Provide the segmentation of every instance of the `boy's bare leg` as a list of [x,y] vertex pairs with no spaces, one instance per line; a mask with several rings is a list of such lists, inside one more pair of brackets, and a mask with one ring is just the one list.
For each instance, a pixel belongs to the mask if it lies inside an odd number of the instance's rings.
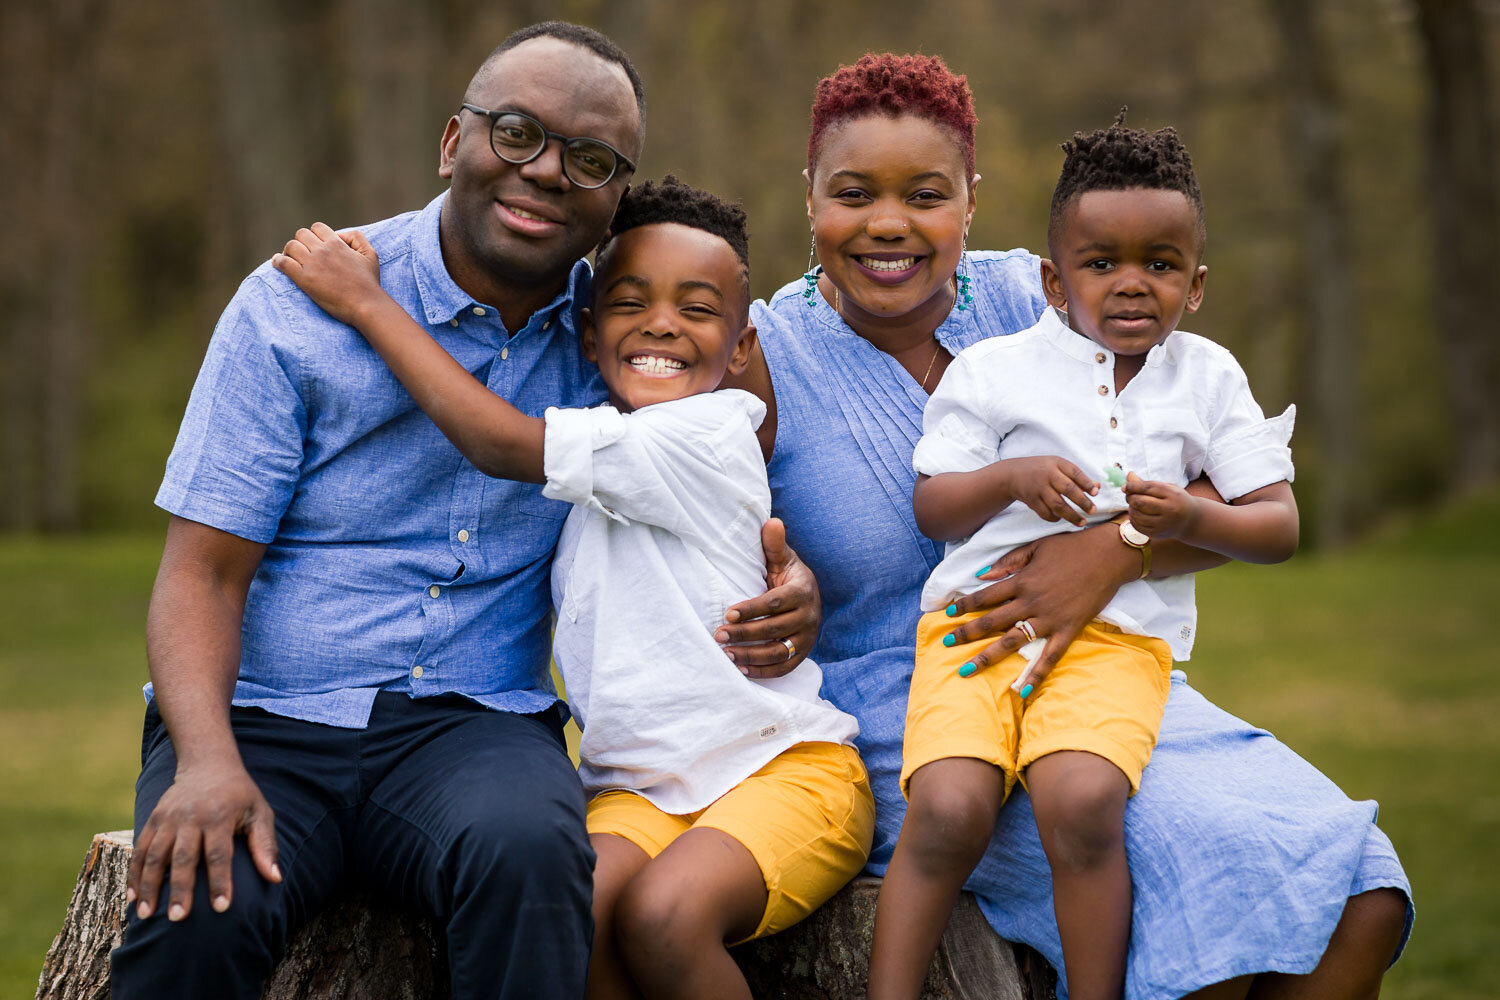
[[1079,751],[1060,751],[1035,760],[1027,770],[1027,785],[1042,844],[1052,869],[1054,906],[1064,956],[1069,994],[1073,1000],[1117,1000],[1123,993],[1131,920],[1132,892],[1124,842],[1123,817],[1130,790],[1129,779],[1112,763],[1097,755]]
[[869,1000],[909,1000],[919,996],[929,965],[948,922],[959,890],[983,855],[992,834],[1004,791],[1004,773],[992,764],[972,758],[948,758],[926,764],[913,773],[909,785],[910,805],[878,898],[868,991]]
[[586,1000],[637,1000],[640,996],[621,960],[615,934],[615,910],[620,896],[630,881],[650,860],[646,852],[629,840],[613,834],[590,834],[590,841],[597,858],[594,870],[592,911],[595,929],[587,979]]
[[759,925],[769,897],[760,867],[747,847],[720,830],[702,827],[688,830],[638,872],[625,889],[615,907],[615,935],[624,964],[642,995],[653,1000],[671,998],[752,1000],[748,985],[724,943],[748,937]]

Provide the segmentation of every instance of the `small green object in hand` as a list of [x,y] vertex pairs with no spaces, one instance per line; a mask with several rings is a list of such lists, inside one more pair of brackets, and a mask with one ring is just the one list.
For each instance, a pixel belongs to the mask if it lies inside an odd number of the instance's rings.
[[1104,472],[1105,478],[1109,485],[1118,488],[1123,488],[1127,481],[1127,473],[1116,465],[1105,468]]

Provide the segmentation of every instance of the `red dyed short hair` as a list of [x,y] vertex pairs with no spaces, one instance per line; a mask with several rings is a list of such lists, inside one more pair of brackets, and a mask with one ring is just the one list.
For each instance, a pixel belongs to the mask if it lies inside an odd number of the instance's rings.
[[974,135],[977,118],[966,77],[953,74],[940,57],[868,53],[852,66],[845,66],[819,81],[811,113],[811,128],[808,147],[808,168],[812,172],[823,139],[830,127],[873,114],[894,115],[909,114],[924,117],[950,129],[962,152],[967,174],[973,176],[975,159]]

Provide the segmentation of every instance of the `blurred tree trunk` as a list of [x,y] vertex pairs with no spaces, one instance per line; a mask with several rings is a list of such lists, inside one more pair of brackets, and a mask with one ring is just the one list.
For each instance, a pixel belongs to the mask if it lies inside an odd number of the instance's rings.
[[293,47],[307,31],[308,9],[272,3],[214,0],[212,41],[218,98],[211,115],[219,148],[218,165],[225,175],[231,230],[238,251],[233,254],[239,272],[254,266],[280,249],[299,227],[316,220],[311,190],[329,185],[318,172],[317,152],[330,138],[304,129],[309,106],[327,100],[315,85],[325,71],[326,55],[319,44],[312,47],[323,59],[310,62],[293,58]]
[[1354,325],[1350,219],[1342,175],[1343,128],[1339,98],[1332,73],[1332,53],[1316,24],[1317,6],[1301,0],[1268,0],[1282,47],[1284,106],[1290,140],[1288,144],[1299,189],[1304,257],[1302,269],[1311,324],[1312,409],[1319,442],[1317,536],[1321,545],[1332,547],[1345,543],[1360,518],[1360,367]]
[[[441,59],[433,11],[425,4],[413,4],[405,0],[342,0],[342,27],[346,43],[350,100],[346,105],[345,128],[351,165],[351,223],[359,224],[422,207],[435,188],[442,119],[433,113],[433,78],[429,69]],[[453,95],[451,112],[457,108],[458,95]]]
[[41,268],[36,238],[18,238],[19,234],[43,233],[41,203],[37,195],[41,182],[40,158],[33,154],[39,140],[46,60],[44,12],[39,5],[7,4],[0,8],[0,147],[8,152],[0,159],[0,230],[12,236],[0,242],[0,528],[22,531],[34,530],[38,523],[39,417],[43,343],[38,285]]
[[1500,382],[1500,329],[1493,307],[1495,278],[1491,270],[1500,233],[1500,187],[1487,62],[1483,44],[1485,29],[1474,0],[1418,0],[1416,5],[1428,72],[1428,197],[1433,230],[1433,298],[1441,331],[1457,445],[1454,481],[1461,489],[1500,478],[1500,414],[1493,397]]
[[6,325],[0,335],[3,369],[0,393],[0,525],[13,530],[69,530],[78,527],[80,507],[78,457],[88,366],[85,274],[100,202],[90,167],[98,150],[97,55],[107,29],[101,22],[110,9],[107,0],[59,0],[55,3],[6,5],[1,23],[4,105],[0,146],[7,151],[0,183],[0,225],[9,236],[0,251],[0,304]]
[[42,376],[40,522],[48,531],[77,529],[80,510],[78,455],[87,367],[86,322],[84,312],[85,273],[94,200],[85,170],[90,158],[99,153],[89,142],[97,112],[94,105],[94,67],[100,41],[108,32],[102,20],[109,7],[107,0],[57,0],[46,6],[49,57],[45,79],[47,109],[43,139],[43,176],[38,195],[44,208],[42,258],[42,324],[33,334],[43,337],[45,348]]

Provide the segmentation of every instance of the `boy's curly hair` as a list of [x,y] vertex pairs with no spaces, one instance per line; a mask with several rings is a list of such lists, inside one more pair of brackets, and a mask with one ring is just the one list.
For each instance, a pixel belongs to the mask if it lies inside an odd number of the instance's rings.
[[852,66],[841,66],[837,71],[819,81],[811,111],[811,127],[808,145],[808,170],[813,171],[823,139],[830,128],[850,120],[873,114],[891,115],[912,114],[929,119],[951,130],[958,143],[969,178],[974,174],[976,117],[971,92],[965,77],[954,74],[938,56],[882,54],[868,53]]
[[710,193],[679,181],[675,176],[668,174],[658,183],[647,181],[631,188],[621,199],[609,228],[597,248],[598,257],[602,258],[614,237],[639,226],[662,223],[675,223],[699,229],[726,240],[741,262],[741,276],[748,290],[749,242],[746,213],[740,205],[726,202]]
[[1088,191],[1145,188],[1177,191],[1185,195],[1195,210],[1200,254],[1206,240],[1206,224],[1204,204],[1189,154],[1172,126],[1150,131],[1128,127],[1126,123],[1127,107],[1122,107],[1111,125],[1086,134],[1076,132],[1071,139],[1061,144],[1065,159],[1052,199],[1049,226],[1049,243],[1057,231],[1064,211],[1076,199]]

